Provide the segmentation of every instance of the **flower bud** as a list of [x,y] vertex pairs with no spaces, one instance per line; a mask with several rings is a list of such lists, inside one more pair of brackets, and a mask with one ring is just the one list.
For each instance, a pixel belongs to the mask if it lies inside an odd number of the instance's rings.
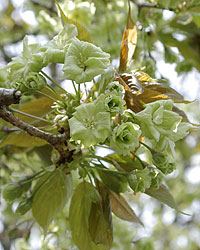
[[78,171],[79,173],[80,178],[84,178],[88,175],[87,174],[86,170],[82,167],[80,167]]
[[136,124],[129,122],[125,122],[127,123],[123,123],[114,128],[112,136],[110,141],[110,145],[118,154],[123,155],[127,155],[137,147],[138,147],[139,144],[138,139],[141,134],[141,132],[140,127]]
[[143,192],[150,187],[151,183],[150,171],[146,168],[141,170],[136,170],[132,171],[132,174],[128,176],[128,181],[131,188],[134,192],[135,195],[138,192]]
[[172,172],[175,168],[174,164],[173,163],[169,163],[167,155],[159,152],[154,152],[152,156],[153,160],[153,164],[164,174],[166,174],[166,175]]
[[46,81],[44,77],[40,74],[35,72],[30,72],[32,73],[29,73],[25,80],[25,85],[28,89],[39,90],[43,89],[46,85]]
[[121,94],[122,95],[123,88],[122,85],[118,84],[120,83],[116,81],[109,83],[107,87],[105,88],[108,90],[112,92],[115,92],[117,94]]
[[152,177],[151,181],[151,185],[150,188],[153,189],[158,189],[160,187],[163,177],[161,173],[158,173],[152,172],[151,177]]

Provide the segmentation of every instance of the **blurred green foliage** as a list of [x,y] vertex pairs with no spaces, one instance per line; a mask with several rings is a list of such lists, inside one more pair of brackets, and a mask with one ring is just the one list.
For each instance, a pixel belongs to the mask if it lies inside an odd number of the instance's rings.
[[[153,199],[148,198],[144,195],[133,196],[132,191],[127,197],[141,219],[146,229],[127,222],[122,221],[114,216],[115,228],[115,239],[112,249],[139,250],[196,250],[200,248],[200,221],[199,217],[200,203],[200,179],[196,177],[200,176],[200,133],[196,129],[186,139],[177,143],[177,170],[168,177],[166,181],[180,209],[190,214],[190,216],[183,215],[162,205]],[[200,0],[155,0],[137,1],[131,0],[132,17],[138,28],[138,40],[136,50],[130,70],[146,67],[146,72],[152,77],[162,77],[158,69],[159,60],[164,60],[167,69],[168,64],[175,64],[175,69],[178,75],[188,75],[195,70],[200,72]],[[62,28],[60,19],[57,14],[55,0],[26,0],[21,4],[11,0],[5,1],[1,0],[0,7],[0,64],[4,65],[11,60],[11,57],[18,54],[18,47],[26,33],[35,39],[49,40]],[[123,32],[126,22],[128,6],[126,0],[90,0],[86,1],[76,0],[59,1],[68,17],[84,26],[88,31],[94,44],[98,45],[105,51],[111,54],[114,64],[118,63]],[[34,249],[59,249],[76,249],[68,229],[69,219],[66,215],[69,208],[65,208],[51,225],[50,232],[43,241],[40,241],[40,234],[36,225],[32,223],[30,212],[23,217],[15,213],[18,202],[12,206],[2,199],[1,204],[1,214],[0,218],[2,226],[0,233],[0,241],[4,249],[21,249],[25,250]],[[49,157],[43,157],[42,162],[40,157],[41,151],[49,152],[45,145],[38,149],[33,147],[25,148],[8,145],[0,149],[0,184],[4,185],[9,182],[13,182],[39,171],[45,164],[50,162]],[[199,102],[189,104],[186,111],[191,114],[196,123],[200,123]],[[54,64],[49,69],[52,76],[56,77],[57,71]],[[0,141],[6,132],[2,130],[5,124],[1,122]],[[27,17],[26,13],[32,13],[33,21]],[[192,89],[192,82],[183,82],[183,87],[188,83]],[[36,246],[36,241],[40,242]],[[170,78],[165,80],[169,82]]]

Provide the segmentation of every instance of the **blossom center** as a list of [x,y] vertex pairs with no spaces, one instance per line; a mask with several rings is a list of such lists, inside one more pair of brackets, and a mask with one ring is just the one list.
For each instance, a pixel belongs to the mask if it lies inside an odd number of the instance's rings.
[[94,119],[95,118],[88,119],[87,117],[84,121],[84,126],[87,128],[91,129],[95,129],[97,123],[96,122]]

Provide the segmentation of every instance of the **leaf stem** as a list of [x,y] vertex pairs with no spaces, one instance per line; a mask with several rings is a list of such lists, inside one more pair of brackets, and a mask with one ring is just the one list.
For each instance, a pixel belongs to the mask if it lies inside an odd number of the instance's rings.
[[78,92],[75,85],[75,83],[72,79],[72,83],[77,97],[78,97]]
[[65,107],[65,102],[64,101],[60,96],[55,90],[54,88],[53,88],[49,85],[45,86],[53,93],[58,100],[64,104]]
[[[88,170],[86,169],[85,168],[86,171],[91,184],[93,185],[92,179]],[[86,168],[87,168],[87,167],[86,166]]]
[[78,84],[78,97],[79,103],[81,98],[81,93],[80,84]]
[[146,144],[140,141],[139,142],[139,143],[146,147],[151,153],[152,153],[155,151],[151,148]]
[[65,93],[66,93],[68,92],[57,83],[49,76],[43,71],[40,72],[47,78],[55,85],[61,90]]
[[47,94],[42,92],[38,90],[35,91],[35,92],[46,97],[50,99],[54,102],[59,102],[57,100]]
[[23,112],[19,110],[9,107],[8,106],[8,110],[13,112],[18,113],[22,115],[30,117],[36,119],[40,120],[44,122],[46,122],[52,124],[54,123],[43,118],[36,116],[26,113]]
[[31,181],[32,179],[36,179],[41,177],[45,174],[46,174],[44,170],[42,170],[36,173],[31,176],[27,177],[28,178],[21,181],[18,181],[18,183],[27,183]]
[[136,158],[137,158],[143,167],[143,168],[147,168],[146,167],[144,163],[140,158],[141,157],[138,157],[135,153],[131,152],[134,156]]

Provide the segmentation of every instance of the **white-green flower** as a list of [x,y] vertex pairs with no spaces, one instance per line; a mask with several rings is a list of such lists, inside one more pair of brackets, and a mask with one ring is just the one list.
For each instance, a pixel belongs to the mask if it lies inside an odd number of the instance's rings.
[[122,85],[118,84],[120,83],[116,81],[109,83],[107,87],[105,88],[108,90],[112,92],[114,92],[119,95],[122,95],[123,89]]
[[11,87],[16,89],[17,90],[21,91],[23,93],[29,95],[27,94],[31,94],[36,90],[40,90],[46,87],[46,79],[40,74],[36,72],[30,72],[26,77],[25,79],[21,77],[22,78],[18,78],[12,83]]
[[128,181],[131,188],[134,192],[135,195],[138,192],[145,192],[145,190],[149,188],[151,184],[151,177],[150,172],[148,168],[144,168],[146,169],[138,170],[140,169],[133,170],[129,176],[128,177]]
[[175,168],[175,164],[173,163],[171,158],[166,154],[158,152],[153,152],[152,157],[153,164],[164,174],[167,174],[165,175],[172,173]]
[[137,147],[139,146],[139,144],[138,139],[142,132],[141,133],[140,127],[136,124],[129,122],[125,122],[127,123],[123,123],[114,128],[113,133],[111,138],[110,143],[111,148],[115,150],[118,154],[123,155],[127,155]]
[[46,80],[41,74],[34,72],[30,72],[25,79],[25,82],[24,83],[27,88],[31,90],[39,90],[43,89],[46,85]]
[[87,147],[94,145],[98,143],[104,142],[111,132],[111,128],[110,115],[108,112],[105,112],[104,107],[102,103],[97,104],[93,102],[93,103],[86,104],[82,104],[76,108],[76,111],[71,119],[69,119],[70,133],[72,139],[76,141],[80,140],[83,145]]
[[66,24],[63,28],[59,33],[58,35],[57,35],[50,41],[45,45],[44,44],[44,48],[46,48],[46,52],[45,54],[44,61],[48,63],[64,63],[65,57],[66,52],[68,48],[72,41],[72,39],[78,35],[78,32],[76,26],[72,24]]
[[67,79],[73,80],[77,82],[78,83],[82,83],[90,81],[96,76],[103,73],[109,64],[111,62],[109,61],[110,55],[102,51],[101,48],[97,47],[96,46],[92,44],[87,42],[81,41],[78,39],[74,39],[70,46],[69,46],[65,59],[65,61],[63,69],[64,73],[63,77]]
[[15,83],[17,79],[25,79],[27,75],[31,72],[39,72],[43,67],[47,66],[47,64],[44,60],[45,56],[46,48],[43,48],[39,43],[33,44],[28,45],[28,38],[27,35],[24,39],[23,44],[23,51],[21,56],[14,57],[10,63],[5,67],[9,69],[8,77],[8,81],[11,85]]
[[174,154],[174,148],[175,144],[174,142],[184,137],[188,134],[189,127],[190,127],[188,123],[181,123],[182,117],[178,114],[172,111],[173,105],[173,100],[161,100],[145,105],[145,109],[138,113],[133,115],[140,125],[143,135],[150,140],[152,144],[152,148],[157,151],[161,152],[169,150]]
[[99,98],[95,101],[98,103],[98,102],[102,102],[104,104],[105,108],[105,110],[109,112],[113,115],[118,114],[123,112],[124,110],[125,101],[122,99],[122,95],[120,95],[115,92],[113,93],[109,91],[108,90],[105,94],[101,94]]

